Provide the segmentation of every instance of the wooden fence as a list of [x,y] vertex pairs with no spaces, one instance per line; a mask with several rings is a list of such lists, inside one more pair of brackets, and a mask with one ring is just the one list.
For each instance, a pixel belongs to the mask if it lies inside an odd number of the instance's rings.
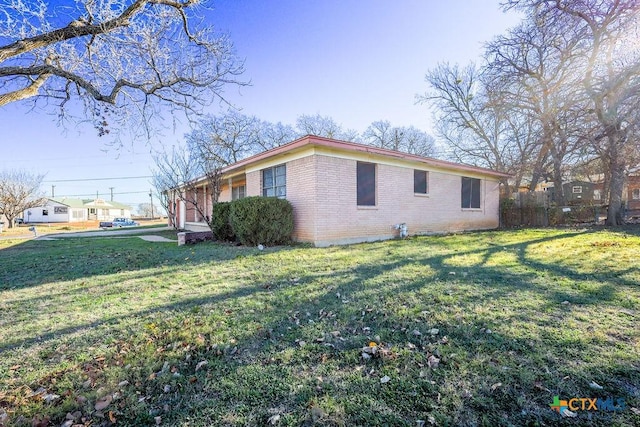
[[545,192],[529,192],[525,193],[516,193],[513,198],[501,200],[500,219],[501,227],[508,228],[524,226],[537,227],[597,223],[603,220],[606,213],[606,206],[589,204],[574,204],[566,206],[556,206],[550,202],[549,193]]

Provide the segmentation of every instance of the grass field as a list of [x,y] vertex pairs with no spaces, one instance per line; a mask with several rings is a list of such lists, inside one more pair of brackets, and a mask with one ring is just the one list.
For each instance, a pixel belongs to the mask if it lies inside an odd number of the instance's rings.
[[[258,249],[205,243],[194,246],[147,242],[137,238],[71,238],[49,241],[0,240],[0,425],[50,426],[128,426],[149,425],[180,426],[244,425],[311,426],[508,426],[564,425],[631,426],[640,424],[640,228],[616,230],[529,230],[471,233],[319,249],[301,246]],[[581,397],[563,417],[550,408],[556,395],[561,401]],[[608,401],[616,408],[589,409],[587,398]]]

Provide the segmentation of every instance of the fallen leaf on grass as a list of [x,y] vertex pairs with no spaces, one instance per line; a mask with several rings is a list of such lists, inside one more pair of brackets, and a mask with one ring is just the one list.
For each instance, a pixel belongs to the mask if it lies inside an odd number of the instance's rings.
[[109,410],[108,415],[110,422],[115,424],[117,420],[116,419],[115,415],[114,415],[113,411],[110,411]]
[[576,418],[577,416],[578,415],[574,412],[570,411],[570,410],[565,408],[565,409],[562,410],[561,414],[563,417]]
[[161,416],[158,416],[154,417],[154,418],[156,425],[160,425],[162,422],[162,418]]
[[311,412],[312,420],[315,422],[322,420],[325,416],[326,415],[324,411],[320,408],[316,406],[311,407]]
[[43,394],[42,398],[45,402],[50,403],[60,398],[60,396],[52,393],[48,393],[44,395]]
[[593,389],[602,390],[603,388],[602,386],[598,384],[594,381],[592,381],[589,385],[589,387]]
[[439,366],[440,360],[440,359],[433,355],[430,355],[427,360],[427,363],[430,368],[436,368]]
[[48,416],[40,417],[42,416],[37,416],[32,419],[31,427],[47,427],[49,424],[50,419]]
[[503,383],[499,382],[497,383],[496,383],[491,386],[491,390],[494,391],[498,388],[502,386],[502,384]]
[[384,384],[390,381],[391,378],[388,376],[386,375],[380,379],[380,381],[383,385]]
[[637,415],[640,415],[640,409],[633,407],[630,408],[631,412],[632,412]]
[[196,372],[202,368],[202,367],[207,365],[208,363],[208,361],[204,360],[200,362],[196,365],[195,372],[196,370]]
[[278,414],[276,414],[269,417],[268,422],[271,425],[276,425],[280,420],[280,415]]
[[109,406],[112,401],[112,396],[109,394],[97,400],[94,406],[95,410],[97,411],[101,411],[105,409]]

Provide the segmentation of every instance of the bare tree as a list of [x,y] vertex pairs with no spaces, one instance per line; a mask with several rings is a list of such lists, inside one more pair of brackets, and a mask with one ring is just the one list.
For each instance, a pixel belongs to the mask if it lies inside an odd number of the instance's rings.
[[599,126],[595,134],[587,136],[596,145],[609,180],[606,190],[609,203],[606,225],[619,225],[622,221],[622,196],[625,179],[632,159],[637,159],[637,145],[634,141],[638,135],[639,118],[637,112],[640,105],[640,47],[637,42],[639,36],[640,18],[636,0],[614,0],[605,2],[597,0],[570,0],[561,2],[548,0],[512,0],[507,2],[507,6],[520,8],[527,13],[528,18],[543,23],[548,30],[556,33],[567,32],[575,41],[574,53],[577,59],[572,64],[570,72],[580,75],[581,85],[573,88],[584,93],[589,102],[587,110],[592,113],[593,119]]
[[154,204],[152,204],[148,202],[144,203],[142,203],[138,204],[138,214],[144,217],[149,218],[153,218],[156,214],[160,214],[161,210]]
[[283,124],[281,122],[275,123],[263,121],[260,123],[259,136],[260,146],[265,150],[271,149],[285,144],[291,142],[300,136],[292,126]]
[[[483,75],[473,64],[461,69],[457,66],[442,64],[427,73],[426,80],[430,87],[430,91],[417,97],[418,102],[430,104],[435,107],[436,129],[438,133],[452,149],[452,160],[473,164],[513,174],[519,182],[523,175],[524,164],[535,154],[536,149],[531,132],[535,131],[529,122],[520,127],[517,123],[522,121],[522,117],[516,117],[508,110],[508,106],[492,92],[488,89],[489,85],[485,79],[492,77]],[[514,135],[513,130],[519,131]],[[509,184],[504,180],[503,185]]]
[[22,170],[5,170],[0,173],[0,215],[4,215],[8,222],[8,228],[13,228],[15,219],[24,211],[38,206],[42,206],[46,203],[46,199],[40,189],[44,175],[35,175]]
[[435,139],[430,135],[412,126],[406,127],[393,127],[388,120],[380,120],[372,123],[365,131],[362,136],[363,142],[368,145],[424,156],[433,156],[435,153]]
[[154,123],[161,123],[163,110],[173,114],[178,110],[189,115],[222,96],[223,87],[228,83],[245,84],[236,80],[243,71],[243,64],[234,57],[232,42],[225,36],[215,34],[212,28],[199,27],[193,23],[200,21],[196,14],[200,0],[84,0],[57,2],[35,0],[1,2],[0,10],[0,106],[23,100],[42,101],[45,108],[57,106],[61,118],[83,107],[83,115],[93,122],[101,136],[113,130],[135,129],[149,136]]
[[571,89],[577,83],[576,74],[571,72],[575,42],[563,33],[559,34],[547,29],[536,20],[525,22],[509,31],[507,35],[498,37],[487,47],[486,55],[489,62],[486,66],[486,73],[493,77],[488,90],[507,104],[512,113],[528,116],[538,130],[538,144],[537,155],[532,165],[530,190],[534,189],[541,178],[550,174],[554,183],[556,202],[564,204],[563,183],[563,172],[567,160],[579,147],[581,139],[574,136],[575,125],[583,109],[577,107],[580,103],[580,95]]
[[251,155],[256,154],[266,149],[260,135],[262,123],[257,117],[241,114],[233,109],[224,114],[215,116],[209,115],[200,119],[192,130],[185,136],[187,145],[191,153],[209,164],[202,164],[204,173],[210,168],[205,166],[219,165],[223,166],[238,161]]
[[169,151],[158,152],[154,155],[155,167],[152,171],[153,179],[153,184],[156,190],[159,202],[166,211],[169,219],[170,226],[177,228],[179,223],[176,214],[178,209],[177,201],[181,201],[190,209],[194,209],[203,217],[207,216],[206,207],[197,196],[198,179],[201,175],[201,164],[189,152],[185,147],[174,147]]
[[350,129],[344,130],[341,125],[336,122],[332,117],[317,115],[302,115],[297,118],[296,125],[298,132],[300,136],[309,135],[319,136],[334,139],[349,141],[358,141],[359,135],[357,131]]

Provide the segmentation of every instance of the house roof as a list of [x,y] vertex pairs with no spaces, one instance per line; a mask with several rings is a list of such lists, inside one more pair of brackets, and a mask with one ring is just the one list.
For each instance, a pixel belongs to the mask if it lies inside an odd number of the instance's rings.
[[100,208],[105,208],[126,209],[130,211],[131,207],[125,204],[114,201],[107,201],[100,199],[84,199],[62,198],[50,198],[49,200],[65,205],[72,208],[89,208],[93,207]]
[[307,135],[283,145],[247,158],[233,164],[229,165],[222,170],[223,174],[230,174],[246,167],[282,154],[289,153],[312,147],[320,147],[347,152],[358,153],[367,153],[407,161],[419,162],[431,167],[460,171],[461,172],[475,173],[498,178],[506,178],[512,176],[505,173],[489,169],[430,158],[388,149],[380,148],[362,144],[309,135]]

